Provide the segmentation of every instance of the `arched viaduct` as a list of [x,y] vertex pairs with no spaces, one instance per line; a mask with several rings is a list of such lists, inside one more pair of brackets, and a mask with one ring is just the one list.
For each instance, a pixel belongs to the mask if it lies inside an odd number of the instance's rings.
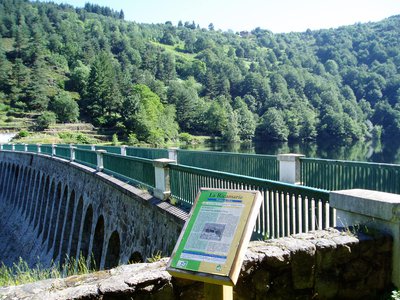
[[31,265],[39,261],[44,265],[49,265],[53,261],[63,263],[66,257],[78,258],[81,254],[87,258],[87,262],[98,269],[108,269],[120,263],[142,261],[158,252],[168,256],[171,252],[187,215],[175,207],[154,198],[146,191],[138,189],[119,180],[90,168],[65,160],[37,154],[2,151],[0,157],[0,260],[9,265],[21,257]]

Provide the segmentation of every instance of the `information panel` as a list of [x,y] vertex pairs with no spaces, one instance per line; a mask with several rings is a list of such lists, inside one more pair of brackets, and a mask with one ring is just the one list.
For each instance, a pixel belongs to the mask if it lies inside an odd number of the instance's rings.
[[217,284],[234,285],[237,280],[245,252],[252,233],[261,203],[261,194],[257,191],[226,190],[212,189],[201,189],[197,197],[188,219],[182,231],[168,265],[167,269],[173,276],[208,282]]

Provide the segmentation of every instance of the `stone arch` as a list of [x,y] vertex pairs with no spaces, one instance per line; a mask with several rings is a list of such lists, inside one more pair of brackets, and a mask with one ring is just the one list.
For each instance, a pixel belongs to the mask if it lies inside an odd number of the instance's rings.
[[19,209],[19,203],[21,196],[21,192],[24,186],[24,182],[25,178],[26,169],[23,165],[22,167],[21,165],[19,175],[16,188],[15,190],[14,199],[14,203],[13,205],[14,209]]
[[32,168],[28,168],[30,169],[30,173],[27,186],[26,189],[24,198],[24,202],[22,210],[22,214],[26,220],[29,214],[30,200],[30,196],[33,189],[33,185],[35,184],[35,179],[36,173],[34,169]]
[[44,188],[44,192],[42,198],[42,207],[40,211],[39,219],[38,223],[39,227],[37,236],[40,237],[38,236],[42,233],[45,216],[48,212],[49,208],[49,199],[50,181],[50,177],[47,175]]
[[93,210],[92,205],[89,205],[86,211],[81,239],[80,250],[79,257],[84,257],[82,258],[88,259],[89,257],[89,246],[92,229],[93,215]]
[[51,251],[50,250],[53,245],[54,239],[54,237],[56,233],[56,225],[58,213],[58,209],[60,204],[61,199],[62,187],[60,181],[57,186],[57,189],[56,194],[54,200],[54,206],[52,212],[51,221],[49,231],[48,243],[48,247],[47,251]]
[[49,200],[48,211],[46,214],[43,227],[43,232],[42,241],[45,242],[48,237],[50,228],[50,222],[54,209],[55,203],[54,199],[55,195],[55,181],[53,180],[51,180],[51,185],[48,196]]
[[75,204],[75,192],[73,189],[72,191],[69,198],[68,209],[66,216],[64,230],[62,243],[61,248],[60,262],[61,266],[64,263],[65,257],[67,254],[69,243],[71,232],[72,223]]
[[110,269],[114,267],[118,266],[120,258],[120,250],[121,252],[120,245],[120,239],[119,234],[117,230],[115,230],[111,235],[108,244],[105,260],[104,269]]
[[14,187],[14,181],[15,177],[16,167],[14,164],[12,164],[10,170],[8,178],[8,182],[6,186],[5,201],[9,203],[13,202],[12,201],[11,196],[12,191]]
[[144,262],[143,258],[140,252],[136,251],[132,253],[128,261],[128,263],[132,264],[133,263],[139,263]]
[[9,201],[12,205],[13,208],[15,206],[15,202],[16,192],[18,188],[20,177],[20,168],[22,168],[18,165],[16,165],[14,171],[12,184],[8,198]]
[[28,186],[28,182],[29,176],[30,171],[28,167],[24,167],[23,174],[22,182],[21,183],[20,190],[18,194],[17,203],[17,208],[21,211],[22,211],[23,203],[25,195],[26,187]]
[[2,200],[4,200],[3,195],[5,187],[5,182],[7,177],[6,174],[8,171],[8,164],[4,162],[1,162],[1,170],[0,177],[1,175],[0,184],[0,196]]
[[42,187],[42,180],[43,174],[39,171],[37,175],[36,180],[35,186],[31,196],[32,205],[30,213],[30,223],[34,222],[34,220],[36,213],[38,205],[38,195],[40,194],[40,190]]
[[82,195],[79,199],[75,214],[75,219],[73,223],[74,224],[72,229],[71,244],[69,255],[72,258],[78,258],[78,254],[77,252],[78,248],[79,236],[81,225],[83,213],[83,200]]
[[54,246],[53,259],[55,261],[59,255],[61,238],[63,231],[64,220],[66,213],[66,209],[68,197],[68,186],[65,186],[63,196],[61,200],[59,209],[56,227],[55,238]]
[[94,233],[92,250],[94,263],[95,263],[94,268],[94,269],[99,270],[100,268],[101,259],[103,250],[104,238],[104,217],[101,215],[98,219],[95,229]]
[[31,185],[32,177],[32,172],[31,168],[27,168],[27,171],[25,184],[22,192],[21,203],[21,213],[22,215],[25,213],[26,207],[27,199],[29,195],[29,186]]

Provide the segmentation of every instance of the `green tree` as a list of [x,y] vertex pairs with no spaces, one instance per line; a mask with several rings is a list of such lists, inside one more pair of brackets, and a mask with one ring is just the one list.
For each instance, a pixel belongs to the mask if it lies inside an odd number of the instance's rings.
[[71,96],[69,92],[62,91],[57,95],[56,95],[54,99],[51,103],[51,109],[57,116],[57,120],[61,122],[75,122],[78,120],[79,114],[79,107],[77,103]]
[[87,92],[84,98],[84,103],[86,107],[86,113],[97,123],[101,125],[105,124],[113,115],[119,111],[122,103],[122,101],[119,90],[116,73],[113,64],[112,65],[113,59],[108,52],[101,52],[95,59],[93,64],[92,64],[88,80],[87,88]]
[[275,108],[270,108],[265,112],[261,118],[261,124],[257,128],[257,136],[263,139],[272,140],[287,141],[289,136],[289,130],[284,120],[283,113]]
[[171,107],[165,108],[161,102],[159,97],[154,93],[145,85],[138,84],[133,86],[131,92],[130,97],[125,100],[124,107],[123,117],[128,131],[136,134],[138,139],[140,140],[149,142],[153,144],[162,144],[164,141],[176,138],[178,133],[177,126],[175,119],[175,110]]
[[54,112],[46,111],[44,111],[36,120],[36,125],[39,130],[43,130],[49,128],[49,126],[56,123],[56,116]]

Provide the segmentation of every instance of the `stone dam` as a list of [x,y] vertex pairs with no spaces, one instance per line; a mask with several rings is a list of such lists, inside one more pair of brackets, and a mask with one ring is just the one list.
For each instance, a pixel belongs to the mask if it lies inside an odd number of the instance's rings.
[[[39,154],[0,151],[0,259],[8,266],[21,257],[33,266],[38,261],[45,266],[54,261],[62,263],[66,257],[88,256],[87,263],[102,271],[87,275],[75,276],[63,279],[53,279],[26,285],[0,288],[0,299],[203,299],[202,284],[173,278],[165,271],[166,259],[153,263],[145,263],[146,259],[159,252],[166,256],[170,255],[184,223],[188,216],[185,211],[155,198],[145,190],[141,190],[111,176],[70,161]],[[373,236],[360,232],[344,231],[330,228],[278,239],[251,242],[246,254],[238,283],[234,290],[234,299],[381,299],[382,295],[392,289],[391,277],[393,241],[389,235],[374,232]]]

